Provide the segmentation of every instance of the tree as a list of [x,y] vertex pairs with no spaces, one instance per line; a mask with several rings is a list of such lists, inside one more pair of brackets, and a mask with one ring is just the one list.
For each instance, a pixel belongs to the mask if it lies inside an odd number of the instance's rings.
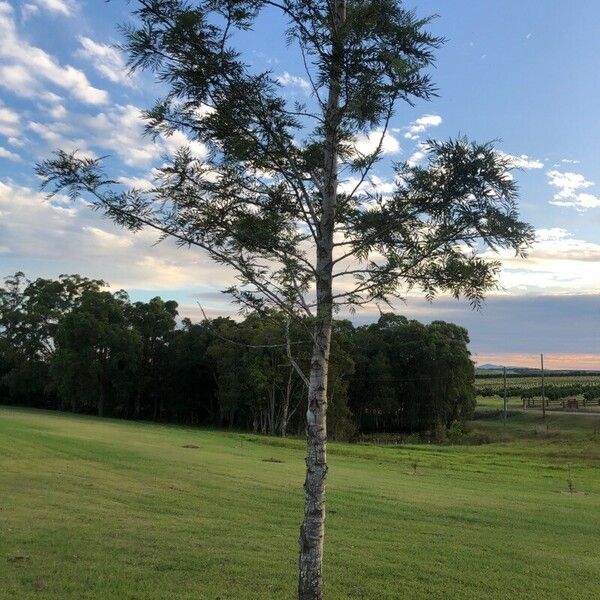
[[390,314],[383,314],[376,324],[359,327],[356,332],[355,349],[356,375],[353,382],[351,403],[359,428],[364,431],[434,431],[443,438],[448,427],[455,421],[463,421],[471,416],[475,406],[474,367],[468,348],[469,337],[465,329],[450,323],[436,321],[428,325]]
[[55,350],[55,338],[60,320],[79,303],[82,295],[86,291],[96,291],[105,285],[103,281],[90,279],[76,275],[61,275],[56,280],[40,278],[33,281],[28,280],[21,271],[12,276],[5,278],[5,286],[0,288],[0,337],[6,342],[4,373],[2,379],[9,389],[13,400],[29,403],[46,396],[46,401],[52,401],[52,395],[49,391],[48,370]]
[[214,337],[210,329],[204,324],[192,324],[189,319],[184,319],[181,327],[175,331],[166,357],[168,374],[167,383],[167,416],[177,421],[183,421],[195,424],[209,423],[214,425],[218,423],[217,385],[214,362],[209,355],[209,349]]
[[161,413],[161,398],[166,378],[165,368],[166,362],[166,354],[176,326],[177,306],[175,301],[164,301],[158,297],[154,297],[148,303],[136,302],[131,305],[127,305],[128,321],[139,335],[141,343],[141,364],[138,373],[138,388],[136,392],[135,402],[132,413],[133,418],[139,418],[142,413],[142,400],[152,400],[151,416],[155,420],[159,420]]
[[61,320],[56,338],[57,349],[51,364],[51,371],[61,397],[72,409],[87,412],[96,411],[100,418],[110,411],[124,412],[123,408],[128,404],[134,382],[141,349],[140,335],[128,326],[125,306],[126,298],[123,293],[112,294],[98,291],[85,291],[82,296],[80,304]]
[[[304,518],[301,526],[298,595],[302,600],[323,598],[322,563],[325,513],[327,387],[333,313],[338,307],[385,300],[419,287],[432,299],[440,290],[467,297],[476,306],[494,283],[499,264],[477,256],[478,249],[508,247],[521,254],[532,238],[530,227],[518,219],[516,184],[509,175],[510,159],[496,152],[491,144],[474,144],[463,138],[426,144],[427,161],[423,166],[398,165],[394,192],[385,197],[368,185],[371,172],[382,153],[384,136],[398,103],[431,98],[435,91],[427,71],[442,40],[426,31],[430,19],[419,19],[396,0],[136,0],[135,23],[125,27],[125,45],[131,67],[152,70],[167,89],[166,96],[145,114],[149,134],[156,136],[178,132],[206,145],[207,158],[197,158],[185,146],[159,171],[152,190],[124,190],[105,175],[100,160],[60,151],[36,169],[50,191],[67,190],[73,198],[83,196],[115,221],[135,231],[148,226],[184,245],[199,247],[216,261],[237,271],[239,284],[229,290],[242,304],[259,309],[272,304],[294,317],[304,313],[313,325],[307,412],[307,445]],[[273,73],[251,70],[233,46],[238,31],[249,30],[261,11],[277,11],[287,20],[289,43],[303,59],[313,92],[309,103],[287,102]],[[369,132],[380,137],[373,152],[361,153],[356,139]],[[343,182],[344,173],[354,173],[354,179]]]

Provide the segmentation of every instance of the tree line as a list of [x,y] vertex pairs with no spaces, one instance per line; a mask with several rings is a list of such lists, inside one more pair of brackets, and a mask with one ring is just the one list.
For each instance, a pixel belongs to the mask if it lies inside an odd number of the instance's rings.
[[[312,323],[305,319],[291,320],[285,313],[271,309],[250,312],[241,320],[221,317],[196,323],[178,317],[178,303],[156,297],[146,302],[132,302],[125,291],[107,292],[105,282],[76,275],[62,275],[58,278],[29,280],[21,272],[6,278],[0,289],[0,402],[115,417],[233,428],[284,436],[305,431],[307,375],[310,368]],[[390,313],[381,315],[376,323],[356,327],[348,320],[335,320],[328,383],[328,413],[331,436],[348,440],[363,432],[434,432],[440,437],[452,423],[470,417],[475,406],[474,369],[468,348],[469,339],[466,329],[439,320],[427,325]]]
[[[549,400],[560,400],[579,395],[583,395],[587,401],[592,401],[600,399],[600,384],[589,381],[587,382],[563,384],[551,384],[532,386],[523,386],[519,385],[506,387],[506,393],[507,397],[520,397],[523,399],[529,399],[544,396]],[[477,390],[477,394],[485,397],[504,396],[504,387],[500,384],[494,387],[482,387]]]

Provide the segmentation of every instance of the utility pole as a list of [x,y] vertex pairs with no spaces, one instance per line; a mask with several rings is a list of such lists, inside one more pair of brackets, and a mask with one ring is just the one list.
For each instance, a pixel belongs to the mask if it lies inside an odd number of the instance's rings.
[[543,352],[540,356],[541,358],[541,365],[542,387],[542,409],[543,417],[545,420],[546,412],[546,407],[545,390],[544,367],[544,359]]
[[507,385],[506,372],[506,368],[504,365],[503,370],[503,388],[504,386],[503,395],[503,423],[504,429],[506,429],[507,409]]

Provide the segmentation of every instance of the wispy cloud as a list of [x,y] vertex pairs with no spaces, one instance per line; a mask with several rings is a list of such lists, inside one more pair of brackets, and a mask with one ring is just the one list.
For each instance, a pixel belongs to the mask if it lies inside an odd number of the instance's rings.
[[71,16],[74,12],[76,8],[76,3],[72,0],[33,0],[36,5],[50,12],[57,13],[66,16]]
[[309,95],[311,93],[312,89],[310,82],[306,79],[298,76],[293,75],[286,71],[277,77],[277,81],[284,86],[296,87],[302,90],[305,94]]
[[431,114],[426,114],[414,121],[407,127],[403,137],[413,140],[418,140],[422,134],[431,128],[439,126],[442,122],[442,116]]
[[3,135],[7,137],[14,137],[20,135],[20,117],[18,113],[4,106],[0,105],[0,135]]
[[7,1],[0,1],[0,84],[14,94],[29,98],[42,97],[48,91],[46,87],[48,84],[65,90],[76,99],[87,104],[105,104],[109,98],[107,91],[92,86],[84,72],[69,65],[63,66],[53,57],[43,50],[30,44],[18,35],[12,7]]
[[128,86],[133,86],[133,79],[129,72],[124,59],[120,51],[111,45],[99,43],[85,36],[80,36],[79,40],[81,47],[77,54],[90,62],[101,75],[112,82]]
[[21,157],[17,154],[4,148],[5,147],[0,146],[0,159],[5,159],[17,162],[21,160]]
[[587,293],[600,291],[600,273],[597,266],[600,261],[600,244],[592,242],[576,237],[565,228],[540,228],[536,232],[535,241],[526,258],[517,257],[510,250],[488,251],[482,256],[491,259],[500,260],[503,268],[500,274],[500,281],[503,293],[512,295],[550,293]]
[[80,273],[104,279],[114,288],[164,290],[203,288],[202,282],[209,282],[217,290],[228,287],[234,282],[234,274],[209,260],[202,252],[182,249],[169,242],[156,245],[156,234],[147,230],[136,235],[117,227],[84,204],[74,204],[67,198],[59,196],[49,201],[43,194],[26,187],[0,182],[0,238],[3,248],[1,277],[33,263],[36,267],[35,276],[55,277],[61,273]]

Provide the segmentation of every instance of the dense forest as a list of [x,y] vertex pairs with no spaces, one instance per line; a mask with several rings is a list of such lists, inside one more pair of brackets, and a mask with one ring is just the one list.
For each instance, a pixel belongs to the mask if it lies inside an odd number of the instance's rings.
[[[104,282],[76,275],[63,275],[56,279],[28,280],[23,273],[15,273],[0,286],[0,402],[115,417],[227,427],[279,435],[298,434],[304,430],[306,395],[306,373],[309,369],[311,323],[306,319],[289,319],[284,313],[268,310],[246,314],[240,321],[221,317],[197,323],[178,318],[178,303],[156,297],[147,302],[132,302],[124,291],[109,293]],[[376,323],[356,327],[348,320],[335,320],[328,392],[328,426],[332,437],[349,439],[362,432],[433,432],[441,436],[449,426],[470,416],[475,404],[474,369],[468,348],[469,339],[466,329],[439,320],[427,325],[390,313],[381,315]]]

